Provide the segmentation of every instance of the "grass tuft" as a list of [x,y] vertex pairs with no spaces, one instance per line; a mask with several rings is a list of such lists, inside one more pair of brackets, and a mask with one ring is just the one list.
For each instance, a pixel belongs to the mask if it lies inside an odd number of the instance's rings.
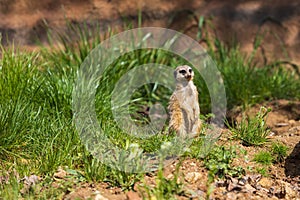
[[234,127],[230,126],[227,122],[227,125],[235,138],[242,140],[242,141],[244,145],[257,146],[264,144],[267,140],[267,136],[268,136],[270,131],[266,126],[265,119],[267,115],[271,110],[264,107],[261,107],[259,111],[256,116],[252,118],[248,117],[248,118],[243,117],[241,122],[239,123]]
[[271,165],[274,159],[273,158],[272,154],[270,152],[266,151],[262,151],[260,152],[255,155],[253,160],[258,163],[265,165]]
[[219,178],[223,178],[227,175],[237,177],[242,175],[246,172],[245,171],[242,167],[236,167],[232,166],[233,159],[237,157],[238,155],[235,147],[232,147],[226,148],[223,146],[216,146],[208,155],[205,159],[204,162],[205,167],[209,170],[209,181],[212,182],[217,175]]
[[288,154],[287,155],[288,148],[287,146],[278,142],[274,142],[273,144],[272,142],[271,151],[274,158],[274,162],[279,163],[283,162],[286,157]]

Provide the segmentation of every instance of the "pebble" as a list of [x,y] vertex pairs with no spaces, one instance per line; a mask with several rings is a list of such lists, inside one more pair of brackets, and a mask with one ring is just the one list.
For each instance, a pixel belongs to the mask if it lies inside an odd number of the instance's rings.
[[289,124],[293,125],[296,124],[296,121],[292,119],[293,120],[289,120]]
[[169,174],[166,178],[166,179],[170,180],[174,178],[174,175],[173,174]]
[[215,184],[216,187],[226,187],[227,184],[226,181],[220,180],[218,180]]
[[67,176],[67,172],[60,167],[59,167],[56,173],[54,173],[54,178],[57,178],[62,179],[66,177]]
[[264,177],[260,179],[262,180],[259,181],[259,183],[263,188],[265,188],[269,190],[271,188],[272,184],[272,183],[268,178]]
[[262,177],[262,175],[260,174],[254,174],[256,175],[252,175],[248,177],[248,182],[253,186],[254,184],[255,186],[257,182],[259,182]]
[[192,183],[191,184],[196,182],[202,178],[203,176],[201,173],[197,172],[190,172],[185,175],[185,179],[188,183]]
[[227,187],[227,190],[230,191],[237,190],[238,191],[242,190],[242,187],[239,185],[235,184],[231,182],[230,182]]
[[126,194],[126,199],[129,200],[141,200],[142,199],[138,194],[138,193],[132,191],[128,191]]
[[245,187],[245,191],[252,194],[255,190],[256,191],[257,190],[250,185],[251,184],[247,184],[243,187]]
[[286,193],[286,199],[296,199],[297,195],[297,192],[291,188],[291,187],[290,183],[283,182],[285,191]]
[[39,177],[35,175],[30,175],[29,177],[25,176],[24,178],[24,182],[25,184],[30,186],[33,185],[37,184],[39,181]]
[[242,186],[244,186],[248,181],[248,177],[244,176],[246,177],[242,177],[242,178],[238,180],[238,184]]
[[95,194],[95,196],[94,200],[108,200],[106,197],[102,196],[100,192],[98,191],[97,191],[93,194]]
[[277,127],[282,127],[289,126],[289,123],[278,123],[274,125]]

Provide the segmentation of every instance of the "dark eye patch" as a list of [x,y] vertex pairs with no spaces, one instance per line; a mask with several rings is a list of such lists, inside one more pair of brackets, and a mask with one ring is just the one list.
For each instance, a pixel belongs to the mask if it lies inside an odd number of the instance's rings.
[[189,69],[189,73],[192,73],[192,69]]
[[179,73],[184,74],[186,73],[186,70],[179,70]]

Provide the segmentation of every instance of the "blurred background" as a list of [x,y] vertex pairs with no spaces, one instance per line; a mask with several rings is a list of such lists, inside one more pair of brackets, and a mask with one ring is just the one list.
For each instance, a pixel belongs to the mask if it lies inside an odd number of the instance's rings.
[[268,1],[250,0],[192,0],[188,1],[184,0],[104,0],[0,0],[0,32],[2,36],[1,42],[5,45],[12,43],[32,48],[36,46],[37,42],[47,43],[48,28],[63,33],[69,32],[67,23],[80,26],[87,25],[91,30],[97,26],[104,31],[109,28],[115,30],[121,30],[125,28],[124,25],[133,27],[137,27],[139,19],[141,19],[139,26],[155,26],[164,27],[181,31],[198,40],[203,43],[197,35],[200,22],[209,31],[210,35],[214,35],[227,45],[239,45],[241,50],[247,52],[251,52],[254,47],[255,37],[259,34],[263,39],[261,43],[257,60],[266,63],[268,59],[277,59],[292,60],[295,64],[300,64],[300,57],[296,55],[300,50],[300,2],[296,0],[283,1],[277,0]]

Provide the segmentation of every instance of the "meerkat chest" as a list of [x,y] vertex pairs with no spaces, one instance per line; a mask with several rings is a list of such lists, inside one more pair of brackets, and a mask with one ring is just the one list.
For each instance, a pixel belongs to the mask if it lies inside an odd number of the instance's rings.
[[189,85],[183,88],[179,91],[178,92],[178,99],[180,99],[182,103],[181,106],[182,108],[189,109],[189,108],[191,109],[195,107],[198,107],[198,94],[196,88],[193,84],[189,84]]

